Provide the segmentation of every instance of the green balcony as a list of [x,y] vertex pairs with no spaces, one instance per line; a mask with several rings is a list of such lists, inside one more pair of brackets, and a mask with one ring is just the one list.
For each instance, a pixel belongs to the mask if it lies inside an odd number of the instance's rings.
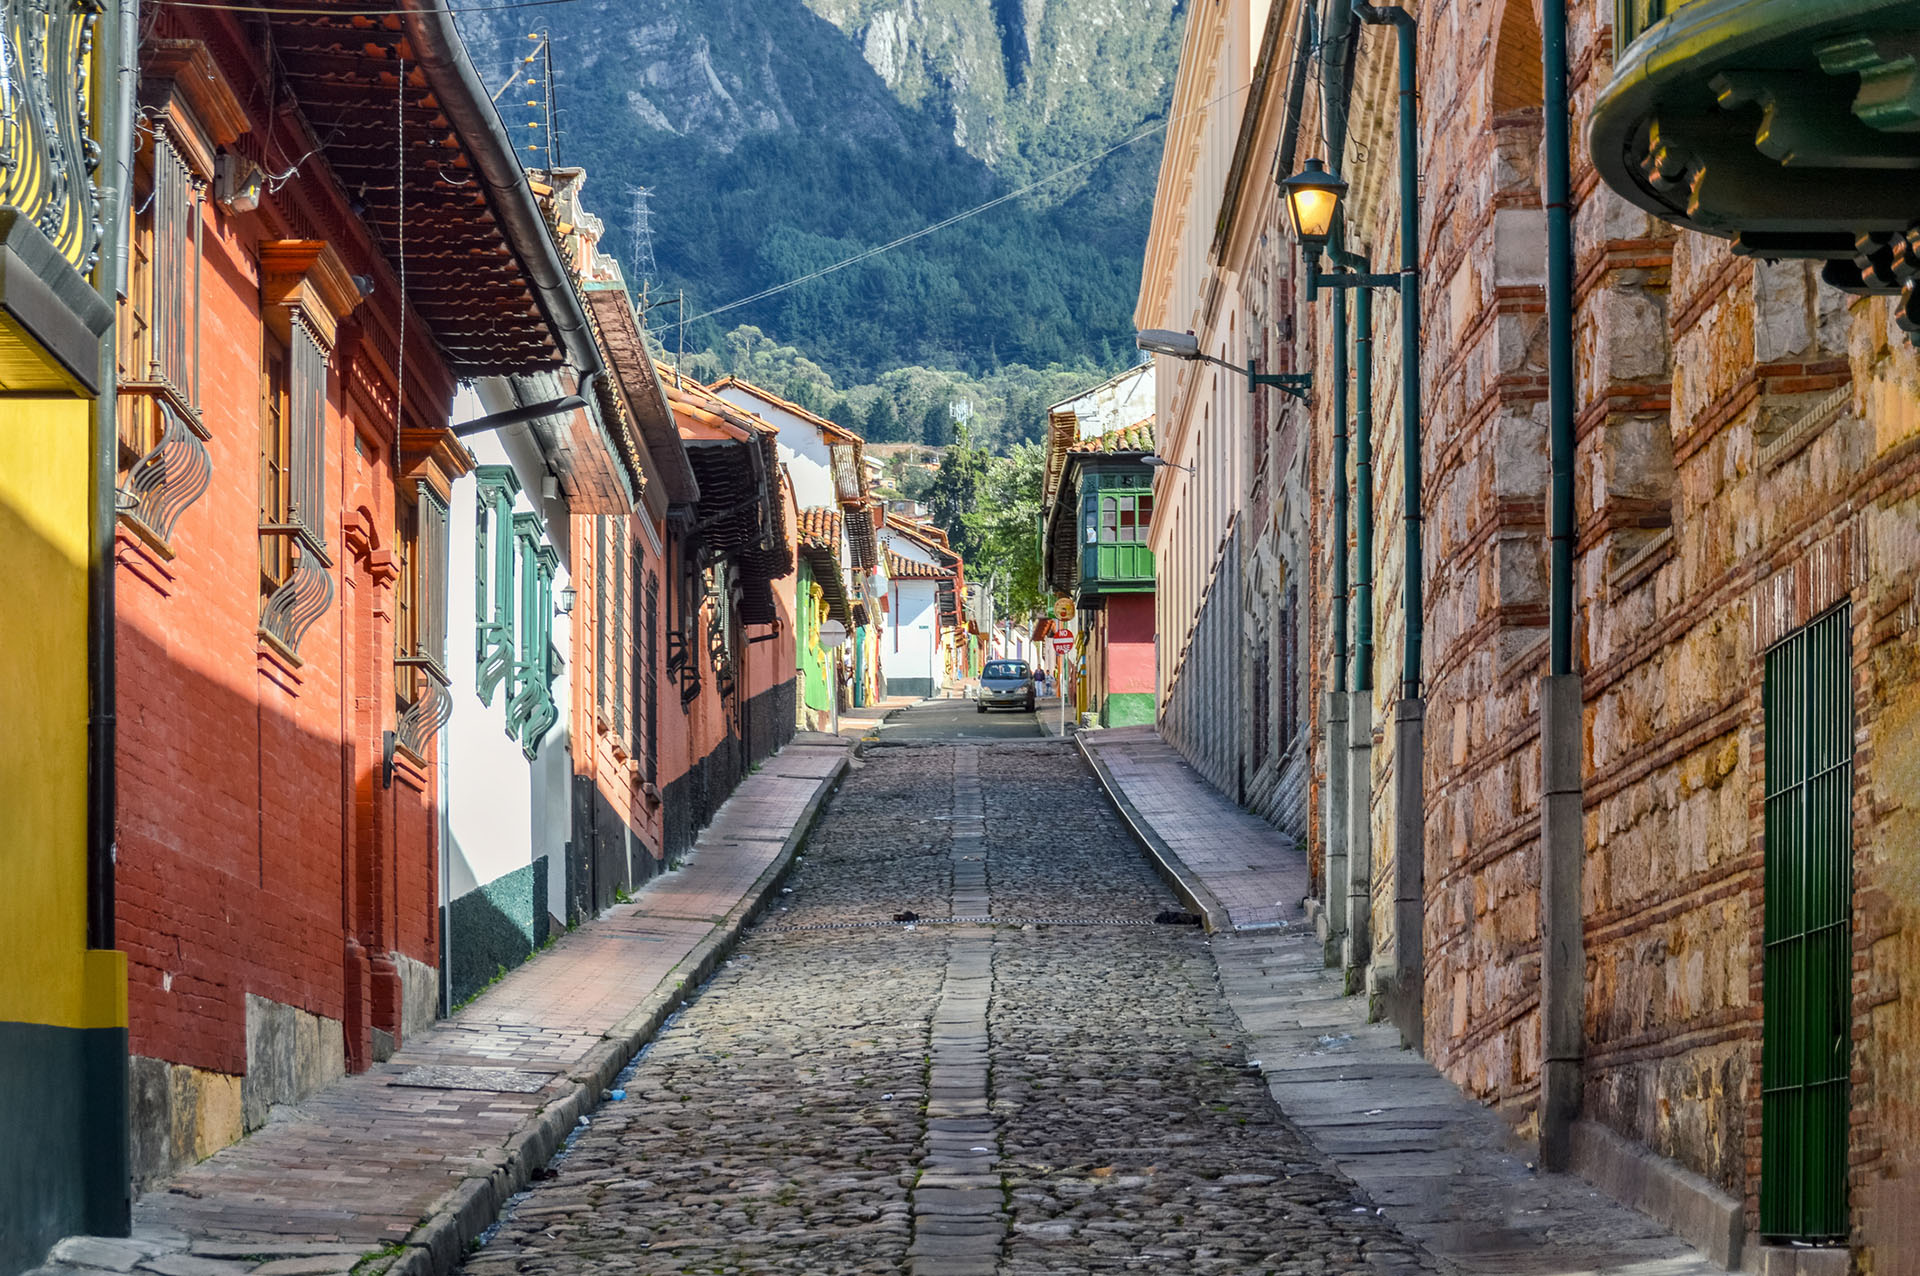
[[1078,591],[1081,595],[1153,590],[1154,584],[1154,558],[1148,543],[1152,514],[1151,472],[1139,464],[1083,469],[1080,474],[1080,529]]
[[[1614,191],[1664,220],[1733,241],[1736,251],[1757,256],[1855,259],[1866,275],[1857,291],[1896,291],[1913,273],[1895,271],[1915,256],[1904,244],[1920,213],[1920,0],[1617,0],[1615,73],[1592,110],[1590,144],[1599,175]],[[1876,278],[1870,258],[1884,256],[1887,270]]]

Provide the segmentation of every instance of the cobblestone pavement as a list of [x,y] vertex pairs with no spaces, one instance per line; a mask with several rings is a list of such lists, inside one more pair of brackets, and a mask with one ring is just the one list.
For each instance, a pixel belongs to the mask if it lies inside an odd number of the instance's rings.
[[623,1078],[626,1099],[604,1105],[464,1267],[469,1276],[599,1273],[910,1273],[915,1276],[1101,1272],[1400,1273],[1437,1270],[1283,1118],[1249,1061],[1199,928],[1153,922],[1176,903],[1122,829],[1082,760],[1062,741],[875,747],[843,785],[789,881],[790,893]]

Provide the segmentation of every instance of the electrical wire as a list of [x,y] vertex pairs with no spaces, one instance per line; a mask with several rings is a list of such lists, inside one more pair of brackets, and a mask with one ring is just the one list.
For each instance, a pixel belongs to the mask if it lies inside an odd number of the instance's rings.
[[1021,197],[1051,182],[1085,168],[1139,141],[1164,131],[1177,121],[1205,111],[1223,101],[1247,90],[1251,85],[1243,84],[1229,89],[1179,115],[1172,115],[1129,136],[1101,151],[1001,195],[883,244],[868,249],[804,275],[684,319],[682,325],[690,324],[758,302],[870,259]]
[[[219,3],[214,0],[151,0],[156,4],[188,9],[221,11],[268,16],[378,17],[391,16],[406,16],[435,9],[371,8],[352,9],[321,7],[283,7],[258,4]],[[574,3],[578,0],[508,0],[499,4],[450,7],[436,11],[455,14],[468,13],[486,13]]]

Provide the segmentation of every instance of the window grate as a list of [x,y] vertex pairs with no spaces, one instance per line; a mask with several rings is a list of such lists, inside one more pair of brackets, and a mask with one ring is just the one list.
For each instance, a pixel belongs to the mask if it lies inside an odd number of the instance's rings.
[[1762,1055],[1762,1131],[1761,1232],[1769,1236],[1806,1240],[1841,1238],[1848,1232],[1847,1203],[1851,990],[1853,736],[1849,607],[1843,606],[1778,643],[1765,656],[1764,965]]

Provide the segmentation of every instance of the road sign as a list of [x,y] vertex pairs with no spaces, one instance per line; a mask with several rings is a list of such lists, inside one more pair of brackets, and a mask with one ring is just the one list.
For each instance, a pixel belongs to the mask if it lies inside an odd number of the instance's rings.
[[1063,596],[1056,598],[1054,605],[1054,617],[1062,622],[1071,620],[1075,613],[1075,606],[1071,598]]
[[819,641],[824,648],[831,649],[839,647],[846,641],[848,634],[844,624],[836,620],[829,619],[821,623],[818,633]]
[[1064,655],[1072,649],[1075,639],[1071,633],[1055,633],[1049,640],[1056,654]]

